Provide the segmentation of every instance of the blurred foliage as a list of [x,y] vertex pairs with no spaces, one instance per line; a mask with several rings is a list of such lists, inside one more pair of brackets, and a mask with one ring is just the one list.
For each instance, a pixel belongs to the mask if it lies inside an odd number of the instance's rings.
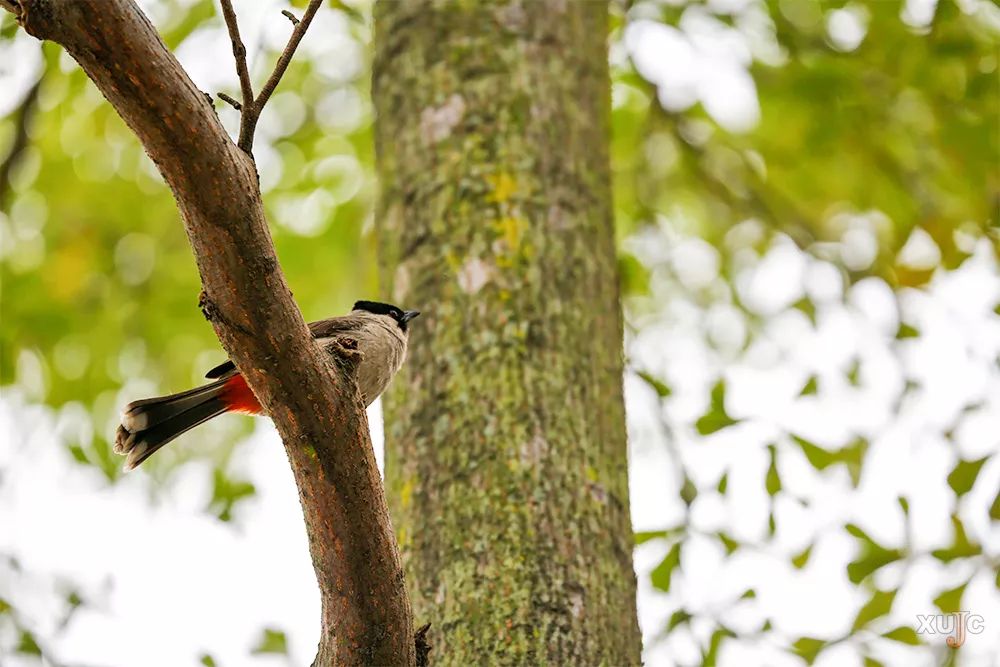
[[[1000,246],[999,12],[991,2],[941,0],[922,16],[914,3],[787,0],[715,2],[667,0],[615,4],[612,29],[613,123],[616,223],[623,246],[620,263],[629,321],[636,328],[664,307],[655,281],[664,279],[694,303],[731,305],[747,323],[748,333],[732,353],[706,332],[705,338],[725,362],[738,358],[777,314],[744,298],[739,276],[777,244],[788,241],[841,274],[844,299],[851,284],[875,276],[896,291],[926,286],[941,271],[955,270],[983,243],[995,254]],[[199,278],[171,195],[134,138],[76,66],[52,44],[40,48],[2,13],[0,63],[43,61],[34,80],[8,78],[0,127],[0,386],[15,386],[31,400],[89,415],[88,422],[63,437],[70,456],[116,480],[121,462],[108,447],[121,405],[136,397],[187,388],[223,356],[197,308]],[[343,312],[355,298],[377,294],[371,220],[374,188],[369,88],[369,7],[332,2],[325,28],[324,49],[301,49],[262,122],[256,150],[268,214],[283,267],[307,320]],[[831,647],[858,635],[865,665],[879,665],[872,642],[921,643],[912,627],[884,627],[899,590],[873,583],[881,568],[918,557],[910,545],[885,545],[854,523],[841,527],[857,547],[844,575],[866,596],[844,638],[777,635],[768,618],[752,633],[678,603],[659,636],[666,641],[687,631],[697,638],[698,664],[714,665],[727,643],[769,638],[810,664]],[[724,373],[706,388],[704,413],[689,424],[663,422],[664,441],[677,468],[683,522],[636,535],[638,544],[667,546],[648,583],[673,596],[690,540],[702,537],[690,524],[691,511],[704,497],[733,495],[727,472],[703,489],[677,452],[679,431],[702,443],[752,420],[753,416],[731,413]],[[778,531],[775,505],[787,498],[800,503],[783,477],[785,459],[799,451],[816,471],[844,470],[857,488],[869,455],[869,439],[858,436],[834,448],[790,431],[762,445],[766,462],[760,485],[769,502],[768,540]],[[180,54],[227,42],[216,4],[207,0],[146,2],[168,46]],[[227,473],[229,446],[202,448],[196,439],[182,439],[146,464],[158,481],[190,456],[211,457],[216,464],[208,512],[228,522],[238,501],[253,495],[254,486]],[[711,281],[695,279],[630,247],[645,235],[700,239],[712,251],[691,260],[698,268],[717,262]],[[981,569],[997,568],[997,555],[986,553],[955,512],[952,543],[929,554],[942,562],[969,561]],[[250,50],[255,81],[263,80],[283,41],[288,23],[279,17]],[[959,460],[946,478],[957,499],[968,494],[991,457]],[[664,407],[678,392],[666,373],[634,369]],[[727,554],[765,548],[720,531],[710,535]],[[933,603],[943,612],[961,608],[966,583],[942,591]],[[267,628],[254,652],[285,653],[285,633]],[[216,427],[216,441],[233,443],[251,421],[234,419]],[[697,78],[722,63],[731,78],[707,92]],[[823,397],[827,380],[814,374],[803,379],[799,397]],[[793,569],[805,569],[816,555],[811,542],[786,556]],[[788,306],[816,325],[819,307],[807,294]],[[226,84],[213,88],[193,72],[197,86],[238,96],[236,75],[226,68]],[[846,386],[860,387],[866,370],[860,358],[843,371]],[[19,652],[41,651],[30,631],[17,624]],[[922,336],[917,324],[899,320],[899,343]],[[215,108],[233,133],[236,113],[220,102]],[[732,605],[754,605],[757,592],[748,588]],[[898,498],[903,521],[909,521],[909,500]],[[999,493],[988,514],[1000,522]],[[0,616],[15,613],[0,600]],[[909,378],[903,395],[918,387]],[[706,619],[708,631],[691,630]]]
[[[641,366],[634,371],[657,398],[683,509],[682,523],[637,534],[637,544],[662,543],[663,558],[651,572],[651,583],[676,606],[657,640],[675,649],[699,645],[701,658],[691,661],[668,649],[672,663],[713,665],[721,646],[732,640],[749,647],[766,637],[811,664],[835,645],[850,644],[866,665],[883,665],[884,642],[916,646],[932,641],[908,626],[884,627],[905,577],[886,590],[875,586],[879,572],[891,564],[910,565],[928,556],[944,564],[963,561],[964,583],[941,591],[933,604],[943,613],[959,610],[968,584],[977,574],[997,571],[1000,559],[970,534],[957,510],[951,515],[952,542],[929,552],[910,543],[885,545],[852,522],[840,527],[857,545],[846,570],[847,579],[867,596],[846,635],[834,637],[787,637],[764,618],[757,631],[736,630],[725,619],[738,617],[747,595],[708,615],[699,601],[675,593],[690,543],[706,537],[691,518],[700,495],[726,497],[730,472],[723,473],[712,494],[694,483],[684,453],[739,424],[754,423],[756,415],[734,414],[728,407],[725,367],[739,363],[786,310],[747,301],[745,279],[767,253],[787,241],[841,275],[841,301],[846,304],[852,284],[875,277],[895,292],[927,286],[940,272],[955,270],[984,245],[995,260],[1000,249],[1000,75],[1000,9],[987,2],[815,2],[811,0],[770,0],[766,2],[633,2],[618,16],[612,41],[615,203],[626,255],[621,259],[629,320],[637,337],[660,318],[671,321],[665,297],[696,305],[703,315],[721,303],[734,308],[747,332],[735,345],[720,344],[706,323],[702,333],[723,373],[708,389],[705,412],[687,425],[668,418],[677,389],[669,374]],[[747,551],[777,554],[775,502],[789,498],[806,512],[809,504],[784,488],[783,465],[797,448],[816,472],[844,466],[850,483],[844,494],[860,485],[870,453],[869,438],[858,436],[835,448],[786,431],[778,442],[765,443],[767,466],[759,481],[771,507],[764,541],[737,540],[721,530],[714,534],[728,558]],[[958,461],[946,477],[957,502],[972,490],[985,463],[998,458],[995,446],[990,456]],[[667,235],[669,244],[698,237],[713,249],[689,260],[651,250],[649,241]],[[727,70],[732,91],[727,100],[701,86],[698,74]],[[902,341],[922,336],[898,305],[897,355],[905,351]],[[820,305],[803,289],[804,296],[786,307],[801,312],[815,328]],[[813,373],[802,386],[798,397],[822,401],[828,387]],[[857,358],[842,373],[846,387],[863,387],[866,365]],[[784,556],[795,571],[808,567],[815,543]],[[896,406],[919,389],[919,382],[908,378]],[[1000,519],[1000,495],[996,489],[990,518]],[[904,522],[911,522],[908,500],[899,497]],[[717,279],[695,276],[693,264]],[[956,427],[940,435],[949,442]]]

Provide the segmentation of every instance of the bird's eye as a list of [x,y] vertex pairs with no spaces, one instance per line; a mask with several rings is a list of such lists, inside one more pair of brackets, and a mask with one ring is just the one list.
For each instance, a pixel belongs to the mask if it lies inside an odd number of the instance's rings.
[[392,315],[393,317],[398,320],[402,317],[402,312],[398,310],[393,310]]

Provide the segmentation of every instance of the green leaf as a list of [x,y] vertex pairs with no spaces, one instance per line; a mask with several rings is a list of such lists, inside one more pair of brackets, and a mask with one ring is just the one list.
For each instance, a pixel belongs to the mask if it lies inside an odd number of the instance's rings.
[[679,565],[681,552],[681,542],[676,542],[670,549],[661,563],[651,571],[651,581],[654,587],[665,592],[669,592],[671,581],[671,576],[674,569]]
[[287,640],[284,632],[271,628],[265,628],[256,646],[251,651],[253,655],[266,654],[283,654],[287,655]]
[[697,489],[689,477],[685,476],[680,492],[680,496],[685,505],[689,507],[697,497]]
[[634,534],[635,545],[639,545],[655,539],[662,539],[675,536],[684,532],[684,527],[680,526],[668,529],[651,531],[639,531]]
[[852,386],[860,386],[860,360],[854,359],[851,365],[845,373],[845,377]]
[[725,627],[719,627],[711,636],[707,653],[703,653],[703,665],[717,665],[718,653],[723,639],[729,637],[734,637],[735,635],[732,631]]
[[791,562],[796,569],[803,569],[808,562],[813,544],[811,544],[798,554],[792,557]]
[[754,599],[757,597],[755,589],[750,588],[745,591],[740,597],[740,599]]
[[838,452],[836,458],[845,464],[852,481],[853,486],[857,488],[860,482],[864,457],[867,451],[869,444],[867,439],[858,437]]
[[945,590],[936,597],[933,601],[936,606],[945,614],[954,613],[960,611],[962,597],[969,582],[966,582],[952,589]]
[[903,557],[903,552],[898,549],[888,549],[878,544],[860,528],[854,524],[846,524],[845,530],[859,541],[859,555],[855,560],[848,564],[847,570],[849,579],[852,583],[857,584],[878,569]]
[[214,659],[211,655],[206,653],[200,657],[199,663],[205,667],[217,667],[217,664]]
[[1000,521],[1000,492],[999,490],[991,505],[989,511],[989,517],[994,521]]
[[739,542],[731,538],[727,534],[720,532],[716,534],[720,541],[723,545],[728,555],[734,553],[739,548],[740,544]]
[[795,653],[803,658],[807,664],[812,664],[820,652],[827,644],[825,640],[807,637],[802,637],[796,641],[793,645]]
[[910,645],[918,645],[921,643],[919,637],[913,628],[906,626],[901,626],[881,635],[884,637],[892,640]]
[[725,495],[728,487],[728,471],[722,475],[717,485],[717,490],[720,495]]
[[693,616],[685,610],[681,609],[673,613],[670,618],[667,625],[667,632],[671,631],[679,625],[688,622]]
[[954,530],[954,540],[951,546],[933,551],[932,555],[943,562],[949,562],[955,559],[967,557],[976,556],[981,553],[981,546],[970,542],[965,531],[964,526],[957,514],[953,514],[951,518]]
[[768,494],[772,497],[776,495],[782,488],[781,482],[776,463],[776,448],[774,444],[768,444],[769,458],[769,466],[766,475],[765,486]]
[[903,496],[898,496],[897,501],[901,508],[904,514],[907,518],[909,515],[909,503],[907,499]]
[[721,378],[714,386],[711,392],[710,406],[708,412],[698,419],[695,425],[699,435],[709,435],[729,426],[739,423],[740,420],[735,420],[728,415],[725,408],[725,381]]
[[801,437],[791,434],[791,437],[795,443],[799,445],[810,464],[817,470],[823,470],[836,461],[833,453]]
[[635,256],[625,253],[621,253],[618,258],[619,273],[623,295],[644,294],[649,291],[649,269],[640,261]]
[[813,326],[815,326],[817,322],[816,317],[816,309],[814,304],[808,297],[804,297],[793,304],[792,307],[805,314]]
[[672,392],[671,388],[657,378],[645,371],[637,371],[636,375],[652,388],[660,398],[664,398],[670,396]]
[[86,464],[88,461],[87,455],[81,446],[77,444],[72,444],[68,447],[72,456],[77,463]]
[[864,627],[873,620],[889,613],[897,592],[896,590],[884,591],[875,590],[870,598],[861,608],[856,616],[852,629],[852,633]]
[[919,337],[919,331],[911,325],[901,322],[898,330],[896,334],[896,339],[903,339]]
[[28,655],[42,656],[42,652],[41,649],[32,633],[26,630],[21,630],[18,643],[16,650],[17,653]]
[[960,460],[952,470],[947,479],[949,486],[955,491],[956,495],[960,497],[967,493],[971,490],[982,467],[989,457],[985,457],[980,459],[972,461],[968,461]]
[[815,375],[811,375],[804,387],[800,390],[799,396],[815,395],[818,391],[818,385],[817,378]]
[[231,520],[233,507],[240,501],[254,495],[256,490],[253,484],[247,481],[233,479],[227,476],[221,468],[215,468],[213,472],[213,495],[207,510],[211,512],[221,520],[227,522]]

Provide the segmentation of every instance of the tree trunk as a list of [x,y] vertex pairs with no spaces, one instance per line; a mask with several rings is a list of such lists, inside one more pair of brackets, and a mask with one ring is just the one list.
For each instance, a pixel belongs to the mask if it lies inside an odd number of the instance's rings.
[[622,390],[622,334],[612,217],[608,148],[610,98],[606,48],[607,4],[559,0],[505,3],[426,0],[376,4],[373,89],[382,197],[378,219],[384,277],[393,301],[426,313],[411,335],[410,359],[385,401],[388,491],[417,622],[432,622],[433,664],[638,665],[641,645],[636,619]]

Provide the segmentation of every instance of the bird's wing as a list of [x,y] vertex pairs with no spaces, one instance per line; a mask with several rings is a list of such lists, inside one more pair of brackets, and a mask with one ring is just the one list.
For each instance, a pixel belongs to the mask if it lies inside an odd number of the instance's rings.
[[[321,320],[310,323],[308,327],[313,338],[318,339],[332,337],[355,330],[361,323],[357,317],[348,315]],[[231,359],[213,368],[207,372],[205,377],[211,379],[217,379],[235,371],[235,366]]]

